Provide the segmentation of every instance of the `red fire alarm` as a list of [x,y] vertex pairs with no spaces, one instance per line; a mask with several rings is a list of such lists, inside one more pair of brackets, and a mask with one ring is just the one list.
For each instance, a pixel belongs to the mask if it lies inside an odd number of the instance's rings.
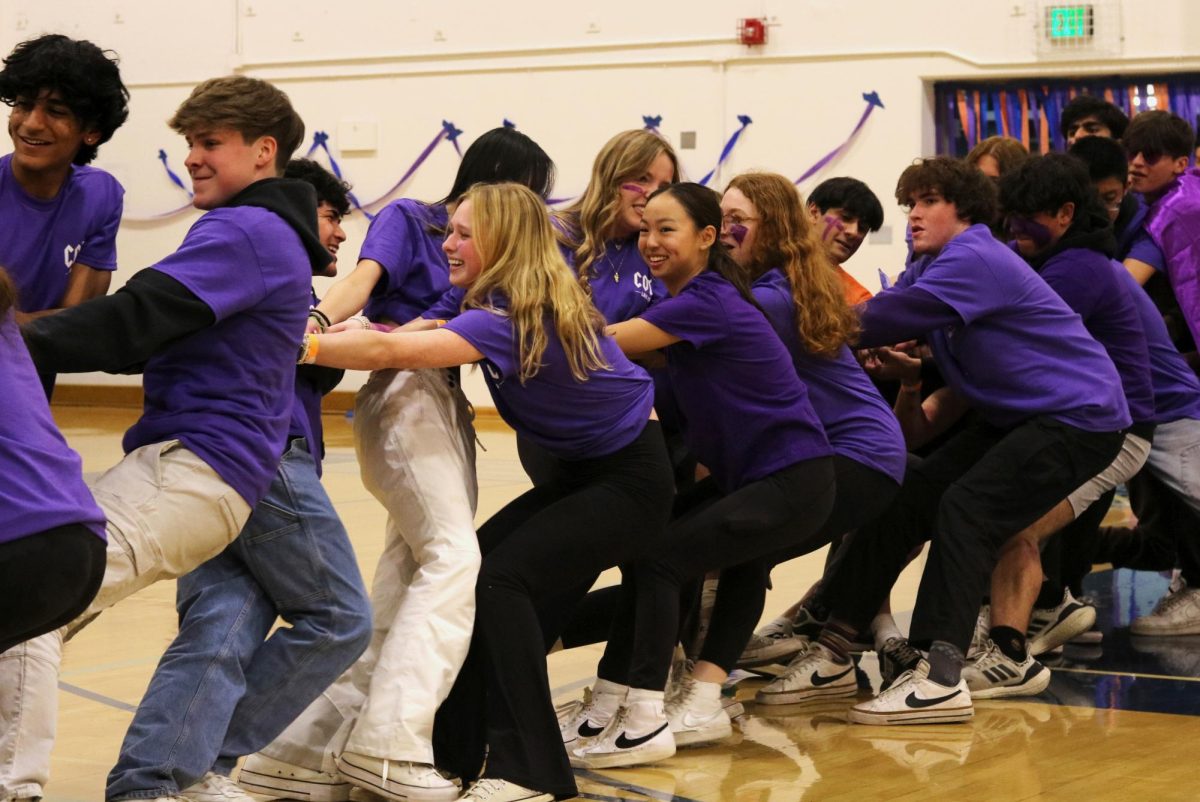
[[748,46],[765,45],[767,37],[767,20],[763,18],[746,18],[739,21],[738,35],[740,43]]

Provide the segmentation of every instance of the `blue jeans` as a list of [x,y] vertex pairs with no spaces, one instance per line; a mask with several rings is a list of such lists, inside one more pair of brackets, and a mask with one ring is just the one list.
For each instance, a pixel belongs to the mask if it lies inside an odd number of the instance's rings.
[[[176,795],[211,770],[228,775],[239,757],[265,747],[364,651],[371,636],[370,605],[348,536],[321,484],[305,440],[296,438],[285,453],[267,495],[255,507],[240,535],[225,551],[177,581],[178,635],[162,658],[125,737],[117,763],[108,778],[107,800],[142,799]],[[277,615],[289,624],[266,637]]]

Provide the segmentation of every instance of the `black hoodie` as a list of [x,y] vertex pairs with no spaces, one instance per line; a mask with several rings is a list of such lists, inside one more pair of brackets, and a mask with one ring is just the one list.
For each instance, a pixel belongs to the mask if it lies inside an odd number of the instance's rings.
[[[211,308],[176,279],[153,268],[142,269],[116,292],[32,321],[21,328],[34,363],[42,373],[102,371],[113,373],[140,373],[146,361],[171,342],[213,325],[217,319]],[[251,184],[227,202],[224,207],[254,206],[270,210],[286,222],[300,237],[314,275],[323,272],[333,257],[321,244],[317,232],[316,195],[312,185],[296,179],[268,178]]]

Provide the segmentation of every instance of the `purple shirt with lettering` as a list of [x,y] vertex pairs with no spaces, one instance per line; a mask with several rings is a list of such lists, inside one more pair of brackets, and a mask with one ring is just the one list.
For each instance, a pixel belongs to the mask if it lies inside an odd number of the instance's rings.
[[832,358],[810,354],[800,342],[791,284],[780,269],[766,271],[755,283],[752,291],[774,329],[790,353],[797,373],[807,388],[810,401],[821,422],[834,453],[854,460],[892,478],[898,483],[902,482],[907,458],[906,447],[899,424],[892,411],[845,344]]
[[312,266],[298,235],[280,216],[260,207],[238,206],[211,210],[193,225],[178,250],[152,267],[180,282],[211,308],[216,317],[215,325],[170,344],[147,362],[144,371],[145,404],[142,418],[124,435],[125,451],[176,438],[208,464],[253,507],[270,485],[285,445],[294,395],[296,345],[303,335],[311,291]]
[[450,288],[448,260],[442,249],[447,223],[447,211],[444,206],[426,204],[410,199],[399,199],[382,209],[369,228],[358,259],[373,259],[383,267],[383,273],[371,292],[363,313],[373,321],[390,321],[403,324],[419,316]]
[[480,367],[501,417],[520,434],[562,459],[579,460],[609,455],[632,443],[645,428],[653,405],[653,385],[645,371],[628,360],[612,338],[600,334],[601,352],[610,368],[590,371],[586,381],[578,381],[571,373],[564,351],[550,320],[546,320],[547,344],[539,371],[522,384],[519,373],[520,361],[516,333],[509,318],[502,312],[472,307],[448,322],[446,328],[463,337],[485,356]]
[[11,312],[0,323],[0,385],[5,388],[4,412],[0,416],[0,465],[4,479],[0,484],[0,544],[66,525],[81,524],[101,538],[105,538],[105,516],[94,500],[82,477],[82,465],[78,454],[69,447],[54,422],[42,387]]
[[99,270],[112,271],[116,269],[116,235],[123,209],[123,189],[116,179],[104,171],[86,166],[74,166],[56,197],[45,201],[28,195],[13,176],[10,154],[0,158],[0,255],[0,264],[6,268],[18,289],[17,308],[28,313],[58,307],[66,290],[68,276],[73,265],[82,264]]
[[806,459],[829,456],[833,453],[804,384],[798,377],[790,355],[764,315],[739,294],[738,290],[720,275],[706,271],[691,280],[679,293],[647,309],[640,318],[681,340],[665,348],[671,386],[683,420],[683,437],[689,448],[711,472],[719,487],[726,493]]

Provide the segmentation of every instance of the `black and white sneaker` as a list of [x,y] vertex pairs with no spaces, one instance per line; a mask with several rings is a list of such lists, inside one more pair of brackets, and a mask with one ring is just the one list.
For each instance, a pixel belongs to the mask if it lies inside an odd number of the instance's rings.
[[791,663],[785,673],[758,691],[755,702],[765,705],[791,704],[824,698],[853,696],[858,689],[853,662],[842,663],[835,660],[833,654],[820,643],[814,643]]
[[1064,592],[1062,603],[1053,608],[1034,609],[1027,634],[1028,652],[1035,657],[1051,651],[1090,630],[1096,622],[1096,607],[1074,598],[1068,587]]
[[1035,695],[1043,691],[1050,684],[1051,671],[1027,653],[1024,661],[1018,662],[1008,657],[989,639],[983,651],[967,662],[963,670],[963,678],[966,682],[973,698],[983,699]]
[[901,675],[907,671],[914,670],[924,657],[922,653],[912,646],[906,638],[893,637],[889,639],[877,653],[882,681],[881,690],[887,689]]
[[585,689],[583,700],[574,701],[556,709],[560,731],[564,745],[569,752],[598,737],[609,723],[625,699],[627,687],[599,679],[594,690]]
[[676,743],[661,699],[643,699],[633,695],[637,692],[632,690],[627,705],[620,708],[602,734],[589,744],[569,751],[571,766],[591,769],[624,767],[657,762],[673,756],[676,751]]
[[855,706],[848,712],[848,720],[853,723],[873,725],[890,725],[952,723],[970,720],[974,714],[970,691],[962,678],[954,687],[945,686],[928,679],[929,664],[923,659],[916,669],[899,676],[892,686],[873,699]]

